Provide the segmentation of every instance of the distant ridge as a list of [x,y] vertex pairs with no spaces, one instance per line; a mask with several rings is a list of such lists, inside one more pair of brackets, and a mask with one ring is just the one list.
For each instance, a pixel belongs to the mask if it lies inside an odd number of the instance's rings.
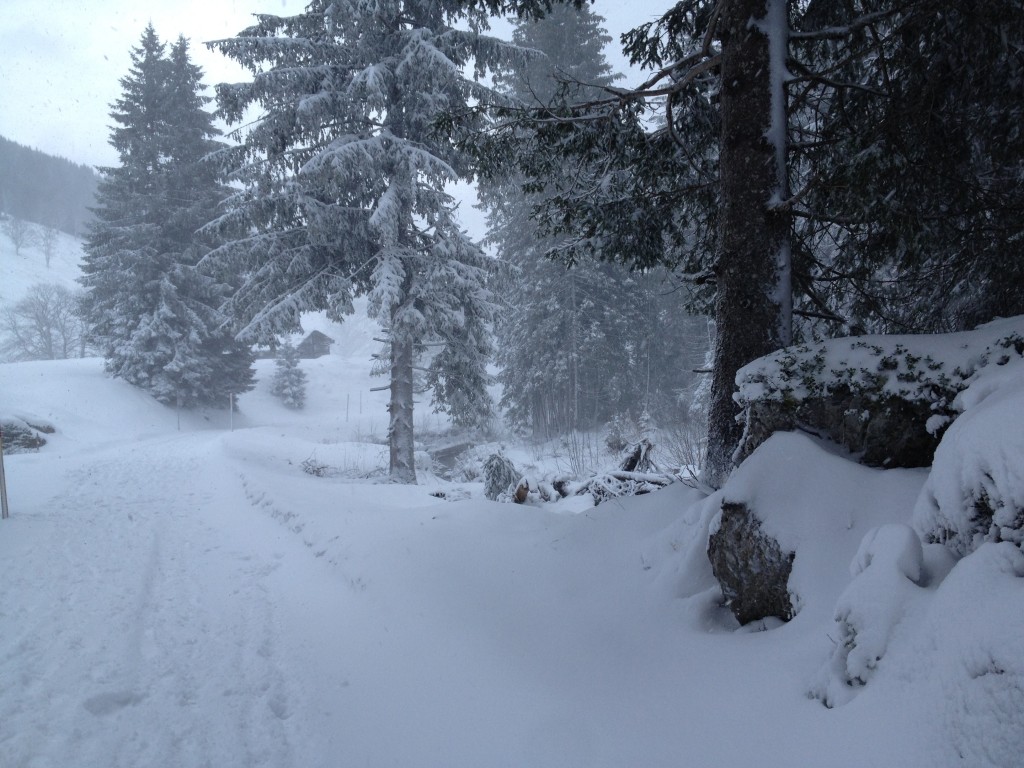
[[98,177],[92,168],[24,146],[0,136],[0,211],[20,219],[55,228],[69,234],[81,237],[86,233],[87,224],[93,215],[89,209],[93,206]]

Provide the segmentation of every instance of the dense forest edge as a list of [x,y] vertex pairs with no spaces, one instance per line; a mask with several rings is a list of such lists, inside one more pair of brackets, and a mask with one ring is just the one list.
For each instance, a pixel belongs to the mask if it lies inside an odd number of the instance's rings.
[[90,209],[94,204],[98,177],[91,167],[42,152],[0,136],[0,211],[19,219],[55,228],[68,234],[80,237],[85,234],[86,226],[92,215]]

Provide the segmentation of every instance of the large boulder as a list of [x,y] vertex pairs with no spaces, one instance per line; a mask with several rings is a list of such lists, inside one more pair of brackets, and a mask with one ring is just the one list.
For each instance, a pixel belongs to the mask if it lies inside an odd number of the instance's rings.
[[755,361],[737,372],[737,396],[746,430],[734,458],[738,465],[775,432],[798,430],[825,438],[843,447],[862,464],[884,468],[930,466],[943,431],[959,413],[953,401],[986,369],[1024,356],[1024,316],[991,323],[974,331],[953,334],[855,337],[789,347]]
[[735,458],[740,463],[776,431],[804,431],[842,446],[863,465],[887,468],[928,466],[939,442],[938,436],[927,431],[926,425],[933,412],[931,403],[905,400],[895,396],[875,398],[838,388],[824,397],[809,398],[798,402],[767,400],[751,403],[745,412],[746,426],[743,441]]
[[710,528],[708,554],[714,574],[737,619],[744,623],[773,615],[785,621],[800,613],[807,621],[830,621],[836,601],[849,582],[848,565],[869,529],[904,520],[921,490],[922,472],[902,470],[882,470],[866,467],[837,454],[816,440],[797,432],[779,432],[770,438],[734,472],[716,496],[717,515]]
[[793,617],[794,609],[788,587],[788,582],[796,553],[783,551],[776,540],[762,530],[761,523],[745,503],[723,502],[717,530],[713,530],[709,538],[708,553],[713,572],[720,585],[727,604],[741,625],[769,617],[775,617],[787,621]]

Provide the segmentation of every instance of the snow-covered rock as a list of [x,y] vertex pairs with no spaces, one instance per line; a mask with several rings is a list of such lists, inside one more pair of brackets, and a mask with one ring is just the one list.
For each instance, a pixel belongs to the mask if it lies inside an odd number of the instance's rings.
[[815,344],[795,345],[754,361],[738,371],[736,400],[742,409],[746,432],[735,456],[739,464],[775,431],[802,429],[835,442],[870,466],[929,466],[942,431],[959,412],[953,401],[987,368],[1024,355],[1024,316],[991,322],[973,331],[952,334],[872,336],[835,339]]
[[[855,557],[864,536],[875,527],[908,518],[923,481],[923,471],[903,469],[883,470],[868,468],[827,451],[818,441],[800,433],[780,432],[768,439],[733,473],[721,492],[723,511],[741,504],[758,522],[758,535],[775,540],[781,554],[794,553],[787,587],[794,615],[811,609],[811,614],[829,620],[837,598],[850,581],[846,565]],[[712,522],[712,534],[722,526],[724,515]]]
[[741,625],[774,616],[784,621],[791,619],[794,611],[788,588],[788,582],[794,558],[794,552],[782,550],[775,539],[764,533],[757,517],[745,504],[727,502],[722,505],[717,524],[710,534],[708,545],[708,554],[714,575],[720,584],[727,604]]

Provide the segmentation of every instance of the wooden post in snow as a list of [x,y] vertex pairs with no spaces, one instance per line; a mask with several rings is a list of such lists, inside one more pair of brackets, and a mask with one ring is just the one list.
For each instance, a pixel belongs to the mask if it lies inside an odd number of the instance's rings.
[[0,518],[5,519],[9,518],[9,513],[3,457],[3,444],[2,425],[0,425]]

